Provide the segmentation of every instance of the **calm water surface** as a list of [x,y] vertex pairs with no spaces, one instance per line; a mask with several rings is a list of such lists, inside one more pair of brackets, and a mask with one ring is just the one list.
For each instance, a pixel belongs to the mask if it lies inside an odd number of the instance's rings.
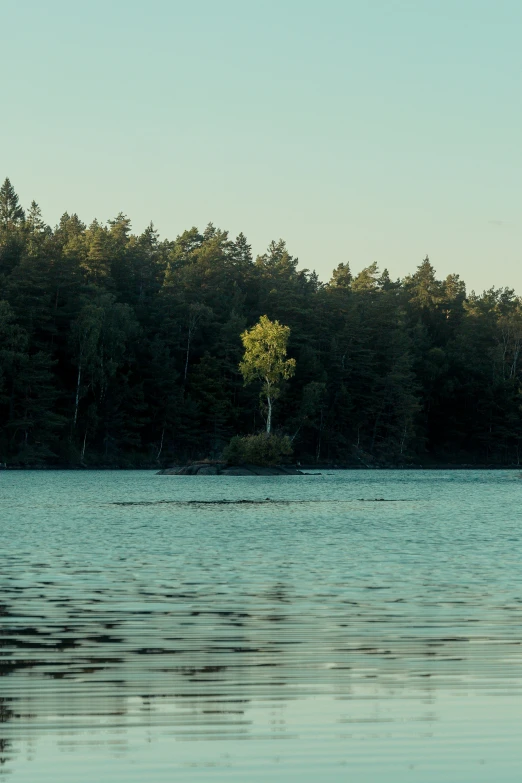
[[146,472],[0,472],[0,775],[12,783],[165,781],[326,781],[519,782],[522,777],[522,550],[521,477],[515,472],[357,471],[298,477],[168,477]]

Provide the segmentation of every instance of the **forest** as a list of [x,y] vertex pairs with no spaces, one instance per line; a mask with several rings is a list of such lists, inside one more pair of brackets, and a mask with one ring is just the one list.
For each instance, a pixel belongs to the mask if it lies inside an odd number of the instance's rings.
[[24,210],[8,178],[0,188],[0,462],[10,467],[155,467],[220,456],[232,437],[257,433],[266,428],[258,384],[245,385],[239,366],[244,352],[240,335],[265,315],[289,327],[288,356],[295,360],[295,374],[285,382],[273,413],[273,430],[291,438],[295,459],[302,463],[353,466],[518,465],[522,435],[521,385],[522,301],[512,289],[491,289],[479,294],[469,291],[456,273],[440,281],[428,257],[406,278],[395,281],[375,264],[354,273],[347,262],[336,265],[329,282],[321,282],[315,272],[300,268],[283,240],[272,241],[265,254],[254,257],[244,234],[232,240],[227,232],[210,224],[202,231],[192,227],[172,240],[160,238],[152,223],[140,234],[133,234],[130,221],[123,213],[105,223],[84,224],[78,215],[65,213],[55,228],[46,225],[36,201]]

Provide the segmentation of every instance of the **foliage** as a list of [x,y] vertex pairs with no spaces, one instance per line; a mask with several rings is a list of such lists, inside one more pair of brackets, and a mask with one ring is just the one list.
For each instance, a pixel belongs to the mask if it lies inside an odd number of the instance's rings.
[[10,178],[6,178],[3,184],[0,188],[0,226],[4,232],[11,230],[24,221],[25,214],[23,209],[19,203],[19,199],[9,179]]
[[[9,179],[0,186],[0,463],[17,464],[138,466],[219,456],[232,437],[271,427],[271,408],[277,405],[277,423],[289,435],[297,460],[366,464],[430,463],[519,464],[522,453],[522,299],[509,288],[469,294],[456,273],[440,280],[428,257],[404,280],[393,280],[375,264],[359,271],[341,262],[324,286],[314,273],[302,268],[281,239],[270,244],[266,253],[255,258],[243,233],[235,239],[213,225],[190,228],[174,239],[161,239],[153,224],[136,233],[125,215],[87,225],[75,214],[65,213],[55,228],[48,227],[35,200],[24,210]],[[259,391],[264,405],[259,412]]]
[[237,465],[250,464],[260,466],[276,466],[288,461],[293,452],[291,442],[289,437],[264,432],[259,434],[242,437],[238,436],[233,437],[222,453],[224,458],[229,465]]
[[286,359],[288,341],[290,334],[290,327],[282,326],[277,319],[274,323],[264,314],[253,328],[242,333],[241,337],[245,351],[243,359],[240,363],[239,368],[244,378],[246,384],[258,379],[263,382],[261,395],[267,400],[268,413],[266,427],[267,435],[271,432],[273,401],[279,397],[281,382],[290,378],[295,374],[296,359]]

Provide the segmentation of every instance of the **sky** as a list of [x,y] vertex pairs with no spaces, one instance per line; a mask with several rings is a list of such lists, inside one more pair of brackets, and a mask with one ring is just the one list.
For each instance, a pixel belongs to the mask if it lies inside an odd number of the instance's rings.
[[458,272],[472,290],[509,286],[522,294],[522,226],[519,218],[522,190],[522,46],[522,4],[517,0],[247,0],[90,0],[84,3],[61,0],[1,0],[0,38],[3,66],[0,106],[0,179],[9,176],[24,205],[35,199],[52,226],[64,211],[75,212],[86,222],[126,213],[139,233],[152,219],[163,237],[172,238],[193,225],[202,228],[210,222],[235,236],[242,230],[258,254],[274,239],[284,238],[291,253],[326,281],[340,261],[357,271],[375,261],[395,278],[412,272],[427,254],[441,277]]

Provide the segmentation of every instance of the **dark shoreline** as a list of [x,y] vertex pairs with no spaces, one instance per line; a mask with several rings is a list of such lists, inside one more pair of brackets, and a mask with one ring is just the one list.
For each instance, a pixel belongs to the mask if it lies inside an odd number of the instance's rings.
[[[359,471],[363,470],[382,471],[398,470],[403,471],[413,470],[426,471],[441,471],[462,470],[466,471],[479,470],[483,471],[514,470],[522,471],[522,465],[461,464],[435,463],[431,464],[383,465],[366,466],[360,465],[329,465],[324,463],[317,465],[306,464],[297,466],[286,466],[291,469],[281,473],[287,475],[295,475],[304,474],[310,471]],[[99,465],[81,466],[59,465],[40,465],[14,466],[8,465],[0,467],[0,472],[17,471],[65,471],[78,472],[101,471],[142,471],[147,470],[168,475],[167,471],[177,470],[187,466],[162,467],[157,465],[149,464],[141,466]]]

